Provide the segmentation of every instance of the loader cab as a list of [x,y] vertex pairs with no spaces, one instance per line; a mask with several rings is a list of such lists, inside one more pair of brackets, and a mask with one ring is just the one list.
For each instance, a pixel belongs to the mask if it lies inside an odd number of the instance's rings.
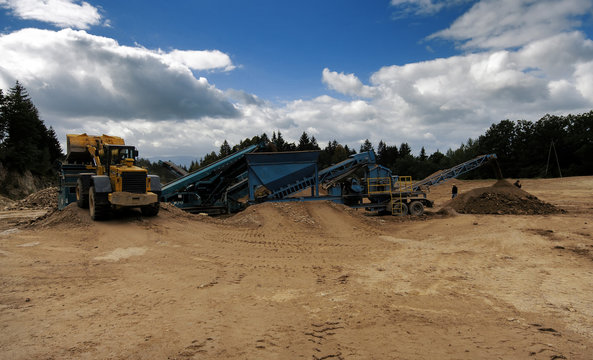
[[107,145],[105,148],[105,159],[106,169],[111,169],[111,166],[123,165],[127,165],[131,166],[134,165],[138,156],[138,151],[133,146],[115,145]]

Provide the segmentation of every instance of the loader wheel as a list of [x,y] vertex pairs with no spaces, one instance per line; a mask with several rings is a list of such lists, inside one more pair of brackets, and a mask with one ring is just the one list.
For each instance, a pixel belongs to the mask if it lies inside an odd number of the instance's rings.
[[410,215],[415,216],[419,216],[423,214],[424,210],[424,205],[419,201],[414,201],[410,203],[409,207],[409,211]]
[[150,217],[155,216],[158,214],[160,207],[160,202],[159,204],[158,202],[153,204],[141,207],[141,211],[143,216]]
[[110,206],[106,197],[105,194],[96,194],[94,186],[91,186],[89,190],[89,209],[90,215],[93,220],[101,220],[106,219],[109,214]]
[[88,208],[89,206],[89,188],[85,187],[84,183],[80,177],[77,182],[76,191],[76,198],[77,204],[79,208]]

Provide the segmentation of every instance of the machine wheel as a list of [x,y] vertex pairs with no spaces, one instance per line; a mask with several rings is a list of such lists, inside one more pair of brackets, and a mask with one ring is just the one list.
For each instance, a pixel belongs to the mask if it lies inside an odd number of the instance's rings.
[[141,211],[143,216],[150,217],[155,216],[158,214],[160,207],[160,203],[158,202],[153,204],[141,207]]
[[399,215],[403,216],[408,214],[408,206],[404,203],[402,202],[401,204],[398,200],[398,202],[394,202],[392,205],[393,210],[392,214],[395,215]]
[[415,216],[419,216],[423,214],[424,210],[424,205],[419,201],[414,201],[410,203],[409,208],[410,215]]
[[88,208],[89,206],[89,190],[88,186],[85,186],[84,183],[80,177],[77,182],[76,191],[76,198],[77,204],[79,208]]
[[110,206],[106,198],[105,194],[96,194],[94,186],[91,186],[89,190],[89,205],[88,203],[90,215],[93,220],[102,220],[106,218],[109,214]]

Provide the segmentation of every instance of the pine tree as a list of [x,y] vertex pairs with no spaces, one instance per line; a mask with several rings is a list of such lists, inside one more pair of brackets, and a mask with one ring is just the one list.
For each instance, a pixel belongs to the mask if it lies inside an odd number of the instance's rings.
[[297,150],[301,151],[306,150],[310,150],[310,147],[311,143],[309,138],[306,132],[303,132],[299,140],[299,144],[297,146]]
[[360,149],[360,153],[365,152],[371,151],[374,150],[372,143],[371,143],[367,138],[361,146]]
[[226,139],[225,139],[223,143],[220,148],[220,158],[226,157],[232,153],[232,150]]
[[421,149],[419,156],[418,160],[419,159],[421,161],[426,161],[428,157],[427,158],[426,152],[424,147],[424,145]]
[[7,168],[21,172],[28,170],[44,176],[50,172],[54,161],[61,157],[61,149],[53,128],[47,129],[43,121],[39,119],[38,111],[31,100],[25,88],[17,81],[14,87],[9,90],[7,95],[2,97],[0,120],[3,141],[0,147],[0,159]]

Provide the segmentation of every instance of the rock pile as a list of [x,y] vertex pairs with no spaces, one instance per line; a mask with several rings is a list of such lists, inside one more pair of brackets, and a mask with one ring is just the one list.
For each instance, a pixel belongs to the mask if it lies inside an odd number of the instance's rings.
[[527,192],[522,190],[505,180],[500,180],[490,187],[478,188],[461,194],[457,197],[444,204],[444,208],[450,207],[458,213],[465,214],[502,214],[525,215],[538,215],[553,214],[563,212],[563,210],[558,208],[551,204],[542,201]]
[[5,210],[14,210],[37,209],[42,209],[53,210],[57,209],[58,197],[58,187],[51,187],[31,194],[25,198],[21,200],[9,204],[5,208]]

